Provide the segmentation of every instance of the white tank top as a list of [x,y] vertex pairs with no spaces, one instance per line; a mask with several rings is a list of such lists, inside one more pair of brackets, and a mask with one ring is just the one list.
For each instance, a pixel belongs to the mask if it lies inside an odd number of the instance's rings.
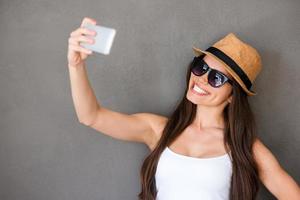
[[232,170],[232,166],[229,154],[225,154],[220,156],[207,158],[199,158],[182,155],[174,152],[170,148],[166,147],[159,158],[155,175],[156,187],[158,191],[156,200],[229,200],[229,193]]

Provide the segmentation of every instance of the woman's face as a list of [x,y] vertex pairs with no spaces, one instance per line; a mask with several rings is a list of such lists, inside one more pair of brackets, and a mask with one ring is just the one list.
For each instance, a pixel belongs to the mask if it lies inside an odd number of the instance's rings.
[[[230,102],[232,97],[231,98],[232,86],[227,82],[218,88],[215,88],[208,84],[208,73],[203,74],[205,75],[199,76],[194,75],[191,71],[190,81],[189,82],[189,86],[186,97],[188,99],[195,104],[198,104],[206,106],[217,106],[221,104],[226,104]],[[226,71],[222,63],[217,60],[209,55],[205,55],[204,60],[211,68],[218,70],[225,74],[228,78],[233,79],[231,75]],[[207,92],[207,94],[201,94],[193,89],[195,84],[203,90]]]

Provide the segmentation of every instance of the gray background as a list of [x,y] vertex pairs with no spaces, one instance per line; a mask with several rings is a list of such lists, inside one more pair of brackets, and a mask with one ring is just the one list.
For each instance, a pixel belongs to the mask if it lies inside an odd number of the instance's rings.
[[[117,140],[109,137],[79,123],[73,106],[67,64],[67,48],[69,34],[78,27],[85,16],[94,18],[102,25],[115,28],[117,32],[110,55],[106,56],[97,53],[89,57],[87,61],[89,79],[97,97],[102,106],[124,113],[149,112],[165,115],[169,115],[184,91],[186,66],[193,57],[192,44],[204,49],[230,32],[234,32],[245,41],[256,47],[262,56],[263,68],[253,87],[259,94],[249,98],[258,123],[258,134],[290,175],[298,182],[300,181],[300,144],[300,107],[297,101],[300,97],[298,90],[300,71],[299,65],[300,45],[299,35],[300,5],[299,0],[251,0],[206,1],[202,0],[185,1],[157,0],[122,1],[110,0],[66,0],[62,1],[30,0],[0,0],[0,42],[1,46],[0,63],[0,115],[0,200],[7,200],[83,200],[100,200],[136,199],[140,190],[139,179],[139,172],[143,159],[149,151],[144,144]],[[259,199],[275,199],[262,184]]]

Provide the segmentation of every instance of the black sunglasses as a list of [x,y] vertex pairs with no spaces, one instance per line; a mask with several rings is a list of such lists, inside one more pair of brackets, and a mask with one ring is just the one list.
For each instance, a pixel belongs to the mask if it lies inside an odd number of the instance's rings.
[[202,55],[203,56],[194,57],[192,64],[191,71],[194,75],[199,76],[201,76],[208,72],[208,82],[212,87],[216,88],[220,87],[226,83],[227,82],[231,84],[232,84],[233,81],[230,79],[223,73],[215,69],[209,67],[209,65],[203,60],[204,56]]

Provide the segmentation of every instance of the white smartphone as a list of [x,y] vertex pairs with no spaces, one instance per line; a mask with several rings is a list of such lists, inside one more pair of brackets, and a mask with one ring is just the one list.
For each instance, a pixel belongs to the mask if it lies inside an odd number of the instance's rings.
[[88,35],[86,35],[86,36],[95,40],[95,43],[91,44],[91,43],[84,42],[80,42],[80,46],[81,46],[90,50],[106,55],[110,54],[110,51],[116,34],[116,30],[112,28],[102,26],[91,24],[86,24],[82,26],[88,29],[93,30],[97,32],[96,36]]

